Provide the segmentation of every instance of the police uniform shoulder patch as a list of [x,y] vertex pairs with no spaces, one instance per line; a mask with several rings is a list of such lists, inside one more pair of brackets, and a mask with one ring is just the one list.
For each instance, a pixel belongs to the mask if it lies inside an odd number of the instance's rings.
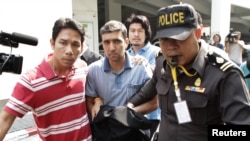
[[155,58],[157,58],[161,56],[162,56],[162,51],[161,50],[159,51],[155,54]]
[[224,58],[220,55],[217,53],[213,51],[209,51],[207,54],[208,60],[209,63],[219,68],[220,70],[225,71],[229,69],[229,68],[233,68],[236,67],[234,63]]

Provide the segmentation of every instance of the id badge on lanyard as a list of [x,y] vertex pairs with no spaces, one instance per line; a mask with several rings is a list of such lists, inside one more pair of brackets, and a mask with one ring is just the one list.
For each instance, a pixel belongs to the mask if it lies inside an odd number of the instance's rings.
[[176,70],[177,63],[177,59],[176,57],[174,58],[173,56],[172,64],[174,65],[169,64],[169,65],[171,69],[172,77],[174,82],[175,90],[175,94],[177,98],[177,102],[174,103],[174,106],[176,113],[179,125],[180,124],[187,123],[192,121],[191,118],[187,104],[187,102],[186,101],[181,99],[181,95],[180,90],[178,86]]

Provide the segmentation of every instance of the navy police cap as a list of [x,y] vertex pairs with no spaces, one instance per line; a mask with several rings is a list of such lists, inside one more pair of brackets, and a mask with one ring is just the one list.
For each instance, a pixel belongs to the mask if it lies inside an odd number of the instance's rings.
[[176,4],[178,5],[173,5],[166,7],[160,8],[157,13],[157,28],[156,35],[154,38],[154,39],[165,38],[170,38],[178,40],[184,40],[188,38],[191,33],[193,29],[193,28],[197,28],[198,24],[198,20],[197,13],[193,7],[189,4]]

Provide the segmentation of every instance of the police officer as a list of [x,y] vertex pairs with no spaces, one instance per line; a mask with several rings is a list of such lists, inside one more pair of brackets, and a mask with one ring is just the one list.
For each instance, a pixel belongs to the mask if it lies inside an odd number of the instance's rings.
[[158,141],[204,141],[208,140],[208,125],[215,124],[223,125],[224,124],[250,124],[250,97],[241,70],[232,62],[215,52],[209,49],[206,44],[198,42],[201,36],[201,29],[197,22],[198,18],[195,10],[190,4],[181,4],[160,8],[157,13],[158,20],[157,31],[155,39],[159,39],[162,54],[157,57],[155,71],[152,79],[146,83],[136,95],[133,96],[127,106],[136,110],[136,106],[154,97],[158,94],[159,100],[159,106],[161,109],[161,117]]

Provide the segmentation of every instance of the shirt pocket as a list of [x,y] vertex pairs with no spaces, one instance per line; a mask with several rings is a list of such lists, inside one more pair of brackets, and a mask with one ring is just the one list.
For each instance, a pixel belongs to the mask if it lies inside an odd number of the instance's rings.
[[170,84],[166,83],[164,80],[160,79],[156,84],[157,95],[158,94],[161,96],[167,95],[168,92],[170,87]]
[[171,108],[171,104],[170,106],[167,104],[171,103],[168,101],[170,100],[169,97],[169,91],[171,91],[170,88],[170,84],[168,84],[168,82],[161,79],[156,83],[156,90],[159,97],[158,99],[159,101],[159,106],[162,112],[162,114],[169,113],[171,110],[168,109]]
[[130,98],[130,97],[134,95],[142,86],[142,84],[128,84],[127,87],[127,94],[129,100]]
[[208,106],[207,108],[208,102],[208,97],[207,95],[203,93],[193,92],[189,92],[185,91],[186,99],[188,106],[189,110],[192,120],[193,123],[198,124],[204,124],[206,123],[208,118],[207,119],[208,113]]

